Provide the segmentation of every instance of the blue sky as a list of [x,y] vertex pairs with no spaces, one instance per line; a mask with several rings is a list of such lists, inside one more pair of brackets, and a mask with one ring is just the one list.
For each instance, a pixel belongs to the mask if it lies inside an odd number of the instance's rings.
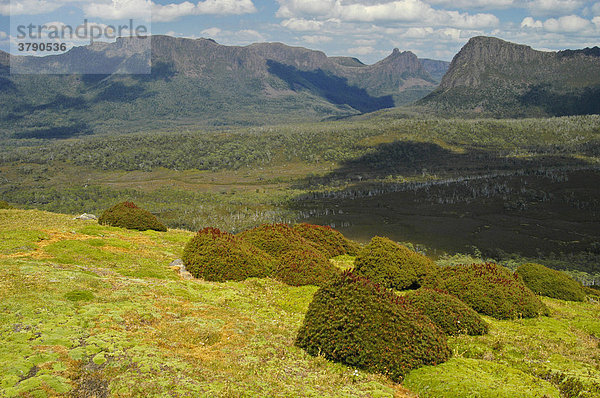
[[62,23],[77,26],[85,19],[100,26],[113,25],[130,18],[151,28],[153,34],[166,34],[188,38],[210,37],[220,43],[230,45],[245,45],[255,42],[274,41],[321,50],[330,55],[340,55],[357,57],[366,63],[373,63],[389,54],[394,47],[415,52],[419,57],[449,60],[472,37],[478,35],[494,36],[543,50],[553,50],[600,45],[600,2],[580,0],[206,0],[200,1],[160,0],[0,0],[0,50],[9,51],[11,42],[17,44],[15,27],[22,24]]

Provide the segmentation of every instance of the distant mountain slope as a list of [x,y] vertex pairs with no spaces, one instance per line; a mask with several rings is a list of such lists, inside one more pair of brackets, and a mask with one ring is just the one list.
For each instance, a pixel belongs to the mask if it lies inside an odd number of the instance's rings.
[[528,46],[511,43],[496,38],[486,37],[476,37],[471,39],[454,58],[439,87],[420,102],[446,112],[465,111],[474,111],[499,116],[566,115],[600,113],[600,49],[569,50],[557,52],[547,52],[537,51]]
[[449,69],[450,62],[437,60],[427,59],[419,59],[424,68],[431,76],[433,78],[437,81],[441,81],[443,77]]
[[[110,132],[121,129],[134,130],[165,128],[193,124],[222,125],[244,125],[319,120],[331,117],[339,117],[393,107],[421,98],[435,88],[436,82],[412,53],[396,50],[388,57],[373,65],[364,65],[357,59],[342,57],[328,57],[322,52],[276,43],[263,43],[242,47],[221,45],[210,39],[192,40],[155,35],[152,39],[152,73],[148,75],[115,74],[128,71],[144,62],[140,54],[143,49],[135,39],[119,39],[113,44],[99,43],[92,46],[75,48],[62,55],[43,57],[12,57],[11,62],[27,71],[56,71],[56,64],[66,65],[70,75],[9,75],[9,55],[0,53],[0,131],[21,137],[36,138],[52,136],[61,137],[98,132]],[[82,62],[90,59],[109,74],[81,75]]]

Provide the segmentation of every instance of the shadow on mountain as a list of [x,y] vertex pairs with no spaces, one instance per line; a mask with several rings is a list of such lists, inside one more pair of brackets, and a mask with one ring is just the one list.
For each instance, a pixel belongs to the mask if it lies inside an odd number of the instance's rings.
[[144,87],[137,85],[128,86],[121,82],[112,82],[94,98],[95,102],[100,102],[104,101],[113,102],[129,102],[134,101],[140,98],[148,98],[153,94],[148,93]]
[[581,115],[600,114],[600,86],[592,87],[588,87],[579,91],[568,93],[558,93],[553,91],[549,85],[538,85],[533,87],[526,93],[519,98],[521,104],[527,106],[534,106],[539,107],[548,114],[554,116]]
[[[584,252],[596,241],[600,242],[600,215],[598,211],[600,190],[600,171],[593,169],[584,161],[561,153],[545,154],[529,158],[507,157],[497,152],[474,148],[458,153],[432,143],[394,142],[379,145],[370,153],[348,161],[326,176],[304,179],[296,188],[320,190],[300,195],[288,203],[289,208],[299,214],[302,221],[334,226],[351,238],[364,242],[376,235],[383,235],[395,240],[417,242],[437,251],[468,252],[475,246],[485,254],[493,257],[508,253],[541,257],[554,254]],[[588,150],[598,150],[598,142]]]
[[86,122],[62,126],[56,126],[48,128],[41,128],[31,129],[15,133],[13,137],[19,139],[63,139],[72,138],[78,136],[93,134],[93,130]]
[[387,108],[395,107],[393,96],[374,97],[370,96],[365,89],[349,85],[347,79],[331,75],[322,70],[310,71],[303,71],[293,67],[270,60],[267,63],[269,72],[286,82],[291,90],[298,91],[305,89],[318,93],[332,103],[338,105],[346,105],[365,113]]

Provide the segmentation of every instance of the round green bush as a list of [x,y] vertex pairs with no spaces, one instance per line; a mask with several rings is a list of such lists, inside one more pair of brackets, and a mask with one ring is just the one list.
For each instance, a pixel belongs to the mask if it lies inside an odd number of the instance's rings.
[[360,248],[359,244],[348,239],[340,232],[328,226],[324,226],[305,223],[293,225],[293,230],[301,236],[317,245],[319,249],[327,254],[330,258],[342,255],[349,255],[356,256]]
[[571,278],[565,273],[551,269],[539,264],[529,263],[521,266],[517,269],[516,274],[521,277],[525,285],[532,290],[536,294],[563,300],[574,301],[583,301],[586,295],[581,284]]
[[152,213],[140,208],[132,202],[124,202],[115,205],[109,209],[105,210],[98,220],[99,224],[143,231],[152,230],[167,232],[167,227],[160,222]]
[[5,201],[0,201],[0,209],[10,209],[14,208],[7,202]]
[[315,251],[324,254],[317,248],[315,244],[304,238],[296,232],[287,224],[264,224],[259,226],[242,232],[238,236],[274,257],[279,258],[289,251]]
[[314,356],[322,355],[327,359],[376,373],[385,374],[395,381],[400,381],[408,371],[426,365],[436,365],[447,360],[451,353],[444,333],[428,318],[395,294],[365,278],[345,272],[328,284],[322,287],[316,292],[305,316],[304,322],[299,331],[295,344]]
[[239,281],[251,277],[266,277],[271,273],[273,260],[268,254],[232,234],[213,228],[205,228],[197,233],[185,246],[182,259],[186,268],[194,277],[216,282],[233,281]]
[[445,291],[457,297],[481,314],[489,315],[498,319],[530,318],[548,314],[548,309],[533,292],[522,283],[520,278],[504,267],[493,263],[485,263],[483,264],[461,265],[441,268],[436,279],[428,283],[427,287]]
[[275,272],[273,276],[278,280],[288,285],[295,286],[313,285],[317,286],[321,286],[330,281],[339,273],[338,268],[333,265],[323,254],[315,251],[302,251],[294,250],[286,253],[279,259]]
[[355,265],[354,272],[386,287],[398,290],[412,289],[416,289],[422,286],[425,278],[433,278],[438,271],[438,267],[433,261],[428,258],[384,237],[375,236],[359,253],[355,261]]
[[489,329],[489,325],[484,321],[478,313],[455,296],[436,290],[422,288],[411,292],[405,296],[407,302],[416,308],[429,318],[448,335],[457,335],[462,333],[470,335],[482,335],[487,333]]

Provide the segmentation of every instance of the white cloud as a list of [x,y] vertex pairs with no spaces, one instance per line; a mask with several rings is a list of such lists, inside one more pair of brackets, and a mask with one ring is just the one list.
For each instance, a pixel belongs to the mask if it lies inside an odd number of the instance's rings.
[[535,20],[531,17],[527,17],[525,18],[524,18],[520,25],[522,29],[523,28],[543,28],[543,24],[542,21],[537,21]]
[[397,0],[374,4],[370,3],[364,4],[356,2],[347,4],[340,0],[308,0],[279,0],[280,6],[276,16],[288,19],[284,21],[292,29],[297,25],[291,21],[307,21],[306,17],[312,17],[312,20],[333,19],[348,22],[403,22],[423,25],[448,26],[460,28],[477,28],[498,26],[499,22],[498,18],[491,14],[477,14],[473,15],[456,11],[438,10],[421,0]]
[[218,37],[222,31],[223,30],[217,27],[211,27],[213,28],[209,28],[202,31],[201,34],[210,37]]
[[584,5],[584,1],[580,0],[533,0],[527,2],[526,6],[534,16],[558,16],[563,15],[566,13],[571,13],[579,9]]
[[600,16],[599,16],[592,18],[592,23],[594,23],[596,25],[597,29],[600,29]]
[[282,26],[291,30],[298,31],[317,31],[321,29],[323,25],[322,21],[313,20],[309,20],[301,18],[292,18],[281,21]]
[[454,7],[452,8],[470,9],[476,8],[481,9],[504,9],[515,6],[517,0],[429,0],[428,3],[436,5],[449,6]]
[[85,0],[12,0],[9,5],[6,0],[0,6],[0,15],[34,15],[52,12],[69,3],[79,5],[87,16],[113,20],[132,18],[141,18],[149,20],[151,14],[154,21],[159,22],[165,22],[172,21],[187,15],[239,15],[257,12],[252,0],[206,0],[195,3],[185,1],[180,3],[158,4],[150,0],[95,0],[91,1]]
[[354,40],[353,43],[358,46],[371,46],[376,44],[378,40],[374,39],[356,39],[358,40]]
[[2,31],[0,31],[0,40],[3,40],[7,38],[8,36],[6,32]]
[[330,42],[334,39],[330,37],[322,35],[304,35],[306,36],[302,36],[302,40],[307,43],[313,44],[317,44]]
[[600,16],[600,2],[596,2],[592,7],[592,12],[595,16],[596,15]]
[[594,20],[590,21],[575,15],[571,15],[558,18],[550,18],[545,21],[535,20],[531,17],[524,18],[520,25],[522,28],[535,29],[539,29],[543,28],[544,31],[552,33],[573,33],[578,32],[582,34],[586,34],[586,30],[591,27],[592,23],[597,24]]
[[368,46],[362,46],[360,47],[350,48],[347,50],[349,54],[354,55],[365,55],[374,53],[376,51],[374,47]]
[[567,16],[564,16],[557,19],[553,18],[546,20],[543,25],[545,30],[549,32],[577,32],[582,30],[586,28],[590,25],[590,21],[575,15],[571,15]]

